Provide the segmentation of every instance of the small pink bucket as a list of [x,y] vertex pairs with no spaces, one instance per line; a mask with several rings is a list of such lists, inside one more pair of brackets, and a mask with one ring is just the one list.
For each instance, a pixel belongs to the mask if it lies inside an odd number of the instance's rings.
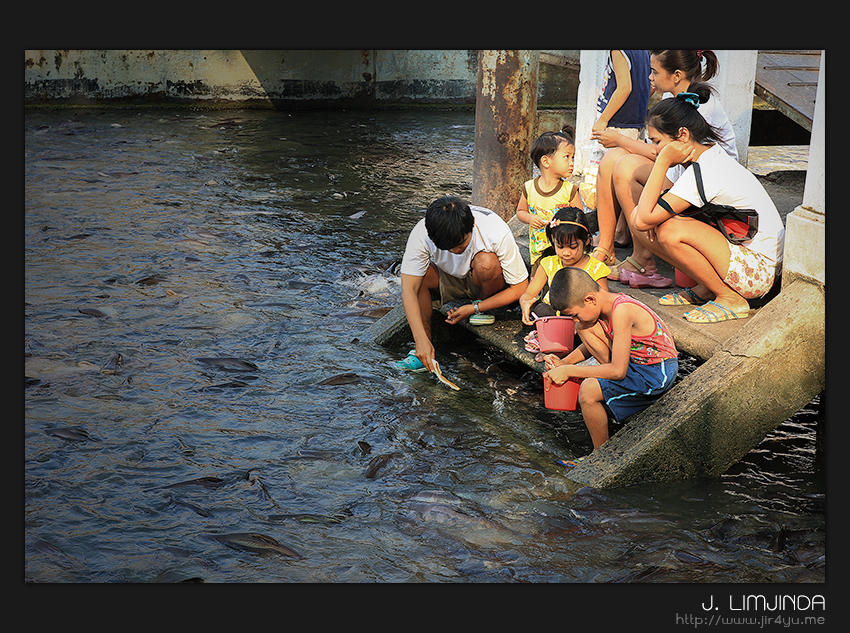
[[577,400],[582,378],[572,378],[560,385],[558,385],[544,378],[544,393],[545,407],[552,410],[575,411],[577,408]]
[[572,352],[574,345],[575,323],[571,317],[555,316],[537,318],[535,322],[540,350],[544,354],[553,353],[560,354]]
[[677,285],[681,288],[688,288],[696,286],[698,283],[683,272],[676,268],[675,271],[675,281]]

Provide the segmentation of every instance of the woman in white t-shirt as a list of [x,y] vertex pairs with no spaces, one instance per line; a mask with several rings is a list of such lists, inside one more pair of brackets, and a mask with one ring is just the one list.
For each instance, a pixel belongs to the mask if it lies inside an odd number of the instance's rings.
[[[680,293],[671,293],[659,299],[662,305],[694,305],[683,317],[692,322],[707,323],[747,317],[749,309],[748,299],[761,297],[769,292],[782,262],[784,241],[784,226],[773,202],[756,177],[727,153],[720,145],[720,132],[708,124],[698,111],[706,101],[710,90],[706,84],[692,84],[689,91],[659,102],[647,114],[647,132],[658,154],[646,183],[636,200],[637,188],[619,191],[622,208],[634,208],[628,219],[633,237],[654,254],[669,262],[697,281],[697,285]],[[679,216],[692,207],[702,207],[704,203],[696,181],[700,175],[706,202],[742,209],[754,209],[758,214],[758,230],[751,239],[740,244],[730,243],[719,230],[695,218]],[[670,189],[666,189],[668,168],[676,165],[683,166],[683,172]]]
[[[616,229],[625,228],[617,224],[622,212],[613,187],[615,177],[622,182],[633,181],[643,187],[656,158],[651,144],[618,137],[612,132],[605,131],[591,135],[606,147],[614,148],[608,151],[600,164],[597,185],[597,216],[600,232],[598,248],[613,271],[608,277],[635,288],[650,287],[663,288],[671,286],[673,281],[658,274],[653,255],[638,243],[633,245],[633,254],[615,267],[614,252]],[[683,91],[688,91],[691,84],[706,82],[715,76],[718,70],[718,58],[712,50],[650,50],[650,82],[653,92],[662,92],[662,98],[670,98]],[[700,105],[699,112],[708,123],[720,132],[719,144],[734,158],[738,158],[733,128],[719,100],[711,93],[706,102]],[[677,164],[668,170],[667,177],[671,184],[681,175],[683,168]]]

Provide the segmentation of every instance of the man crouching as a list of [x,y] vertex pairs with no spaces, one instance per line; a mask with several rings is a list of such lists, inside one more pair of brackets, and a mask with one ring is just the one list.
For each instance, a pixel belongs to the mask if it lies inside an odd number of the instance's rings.
[[462,299],[473,299],[471,303],[449,310],[446,323],[455,324],[471,316],[516,302],[528,285],[528,272],[510,228],[499,215],[485,208],[470,205],[459,197],[442,197],[433,202],[426,211],[425,218],[417,223],[409,235],[400,270],[403,307],[415,341],[415,349],[402,361],[396,364],[399,368],[414,371],[433,371],[434,349],[431,338],[430,319],[435,299],[440,305]]

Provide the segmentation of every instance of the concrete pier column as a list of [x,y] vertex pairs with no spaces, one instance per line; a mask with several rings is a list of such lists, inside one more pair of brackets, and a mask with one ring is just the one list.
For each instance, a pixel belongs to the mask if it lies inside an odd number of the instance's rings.
[[755,78],[758,55],[758,50],[715,50],[718,60],[718,74],[708,82],[717,90],[717,95],[729,119],[735,133],[739,163],[747,167],[749,140],[751,128]]
[[802,278],[825,286],[825,79],[825,51],[821,51],[820,66],[809,150],[808,163],[803,199],[803,203],[786,217],[786,230],[782,286],[783,290],[796,279]]
[[505,50],[479,50],[475,120],[472,203],[491,209],[507,221],[514,213],[523,183],[530,178],[532,171],[529,152],[536,111],[540,50],[509,51]]
[[586,155],[584,148],[589,145],[592,127],[596,119],[596,104],[598,97],[608,53],[608,50],[580,50],[580,59],[579,84],[577,96],[575,173],[579,174],[586,162]]

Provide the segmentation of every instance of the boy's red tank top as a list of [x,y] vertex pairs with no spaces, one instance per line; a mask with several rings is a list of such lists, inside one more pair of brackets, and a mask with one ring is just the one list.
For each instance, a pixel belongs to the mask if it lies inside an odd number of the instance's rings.
[[613,340],[612,327],[617,307],[625,303],[633,303],[646,310],[654,319],[656,326],[655,332],[648,336],[632,336],[630,355],[630,360],[638,364],[656,364],[670,358],[677,358],[678,354],[673,338],[667,326],[656,313],[643,303],[623,293],[618,293],[613,302],[611,318],[607,326],[602,322],[603,328],[609,339]]

